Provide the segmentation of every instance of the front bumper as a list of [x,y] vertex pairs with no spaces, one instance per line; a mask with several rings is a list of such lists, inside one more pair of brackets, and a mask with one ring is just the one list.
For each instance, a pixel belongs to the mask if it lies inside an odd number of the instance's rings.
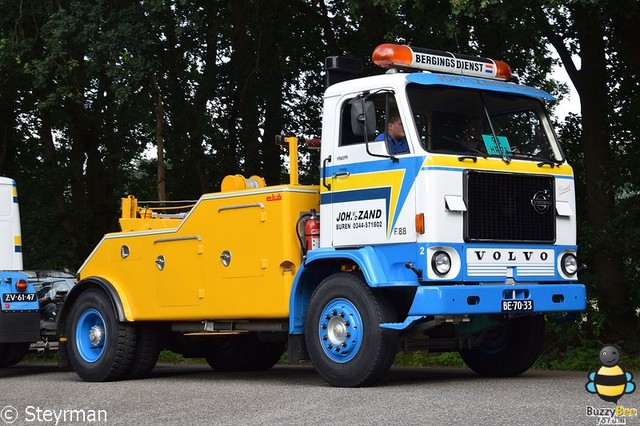
[[586,290],[584,285],[576,283],[568,284],[485,285],[420,286],[417,290],[412,305],[404,322],[400,323],[382,323],[380,327],[401,330],[408,328],[415,322],[429,316],[440,315],[507,314],[503,309],[503,301],[531,301],[533,309],[526,313],[536,313],[578,311],[586,309]]

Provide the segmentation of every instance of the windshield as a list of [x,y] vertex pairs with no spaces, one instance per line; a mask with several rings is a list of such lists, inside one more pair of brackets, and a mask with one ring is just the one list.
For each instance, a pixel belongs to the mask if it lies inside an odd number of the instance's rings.
[[481,92],[476,90],[437,86],[423,86],[415,84],[408,86],[408,95],[422,147],[428,151],[463,156],[472,156],[512,158],[554,162],[562,162],[562,155],[557,145],[550,125],[540,102],[528,97],[492,92]]

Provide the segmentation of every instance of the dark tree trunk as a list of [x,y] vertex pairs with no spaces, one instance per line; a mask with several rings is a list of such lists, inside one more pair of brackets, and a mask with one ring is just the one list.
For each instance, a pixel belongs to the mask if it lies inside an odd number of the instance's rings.
[[155,75],[151,75],[151,81],[155,102],[155,135],[156,143],[157,165],[157,185],[156,185],[158,200],[161,201],[166,201],[166,192],[165,177],[166,171],[164,155],[164,109],[162,97],[157,82]]
[[260,45],[261,28],[256,28],[255,18],[259,12],[260,2],[247,2],[229,1],[229,6],[233,23],[232,28],[231,40],[233,51],[231,58],[231,77],[237,88],[234,98],[234,115],[232,122],[238,139],[229,143],[240,145],[244,157],[243,167],[245,175],[262,174],[262,162],[260,157],[259,130],[259,107],[258,102],[256,73],[261,64],[261,59],[255,47]]
[[593,245],[593,264],[589,265],[596,277],[598,308],[607,316],[602,338],[612,341],[635,340],[637,336],[637,322],[630,299],[630,287],[624,280],[624,265],[622,256],[615,248],[613,220],[616,216],[615,193],[611,177],[615,172],[609,138],[608,123],[609,112],[607,82],[605,34],[605,25],[598,5],[577,4],[571,7],[578,42],[580,46],[581,70],[576,68],[560,34],[547,23],[545,33],[558,52],[568,73],[580,96],[583,134],[582,139],[582,149],[584,156],[588,231]]

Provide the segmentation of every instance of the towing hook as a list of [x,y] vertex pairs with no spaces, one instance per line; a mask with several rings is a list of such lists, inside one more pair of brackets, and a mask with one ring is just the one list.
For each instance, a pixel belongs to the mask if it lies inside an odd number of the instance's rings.
[[423,270],[421,269],[416,269],[411,262],[409,262],[405,264],[405,266],[406,268],[411,270],[417,275],[418,279],[418,281],[422,281],[423,275]]

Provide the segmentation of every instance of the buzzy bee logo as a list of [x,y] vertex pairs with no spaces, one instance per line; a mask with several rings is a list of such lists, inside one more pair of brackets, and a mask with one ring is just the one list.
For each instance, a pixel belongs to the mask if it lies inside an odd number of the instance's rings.
[[616,403],[623,394],[631,394],[635,389],[635,385],[632,380],[633,376],[628,372],[624,372],[618,364],[620,357],[618,349],[612,346],[606,346],[600,350],[599,358],[602,366],[597,372],[589,372],[589,382],[585,385],[588,392],[597,394],[604,401]]
[[636,388],[632,373],[624,371],[618,364],[620,359],[620,353],[618,349],[613,346],[605,346],[600,350],[599,359],[602,366],[596,371],[590,372],[588,376],[589,380],[585,385],[587,392],[598,395],[602,400],[616,404],[615,408],[608,407],[604,408],[587,407],[586,412],[587,417],[596,417],[598,420],[597,424],[613,424],[617,425],[626,424],[626,418],[631,417],[637,417],[637,408],[626,408],[617,404],[619,399],[625,394],[630,394],[634,392]]

